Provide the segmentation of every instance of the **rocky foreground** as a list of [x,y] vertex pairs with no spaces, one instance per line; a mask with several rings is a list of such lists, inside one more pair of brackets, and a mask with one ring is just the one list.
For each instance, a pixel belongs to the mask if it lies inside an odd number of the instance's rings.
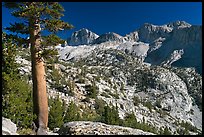
[[71,122],[64,124],[64,126],[59,130],[59,134],[64,135],[154,135],[153,133],[147,132],[142,131],[142,130],[130,128],[128,127],[124,127],[113,125],[108,125],[100,122],[82,121],[73,121],[75,122]]
[[[57,130],[54,131],[58,133],[54,133],[51,131],[47,132],[48,135],[154,135],[153,133],[147,132],[142,131],[142,130],[125,127],[118,126],[114,125],[108,125],[100,122],[82,121],[75,121],[73,122],[69,122],[64,124],[64,126],[57,131]],[[2,135],[20,135],[16,133],[17,129],[16,124],[14,124],[11,120],[6,118],[2,118]]]

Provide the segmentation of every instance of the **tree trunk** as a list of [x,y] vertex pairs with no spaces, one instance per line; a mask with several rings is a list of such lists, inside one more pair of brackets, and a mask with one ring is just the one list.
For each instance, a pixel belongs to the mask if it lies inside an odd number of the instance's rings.
[[46,87],[46,81],[44,64],[43,59],[39,54],[39,53],[41,50],[40,46],[41,46],[40,28],[40,24],[39,24],[31,23],[30,30],[31,49],[32,70],[33,89],[33,102],[34,114],[36,114],[37,118],[34,120],[35,124],[38,129],[38,130],[37,134],[46,134],[46,132],[48,121],[48,105]]

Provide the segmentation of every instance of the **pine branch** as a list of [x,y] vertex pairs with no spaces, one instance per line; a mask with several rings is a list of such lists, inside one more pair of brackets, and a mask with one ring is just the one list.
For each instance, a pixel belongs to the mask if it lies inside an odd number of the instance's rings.
[[47,36],[43,36],[42,39],[42,43],[43,47],[54,46],[58,46],[56,45],[60,44],[64,43],[64,40],[63,40],[57,36],[53,34],[51,34]]
[[48,31],[52,32],[56,32],[64,29],[72,29],[73,27],[73,25],[67,23],[60,20],[46,20],[45,23],[45,27]]
[[8,30],[12,32],[16,32],[18,35],[18,33],[25,34],[29,34],[28,26],[26,24],[22,23],[16,23],[15,21],[15,24],[10,23],[10,27],[6,27],[5,30]]

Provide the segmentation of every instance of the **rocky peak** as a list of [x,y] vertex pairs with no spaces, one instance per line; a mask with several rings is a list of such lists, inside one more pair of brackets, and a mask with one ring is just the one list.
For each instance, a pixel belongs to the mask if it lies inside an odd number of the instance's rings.
[[168,25],[164,25],[160,26],[147,23],[146,23],[138,29],[139,42],[140,41],[150,43],[159,38],[160,37],[168,37],[170,32],[173,30],[172,28],[167,26]]
[[78,31],[76,31],[72,34],[70,39],[69,40],[69,45],[73,46],[82,45],[88,45],[92,43],[93,41],[94,40],[99,37],[98,35],[93,32],[92,32],[87,29],[83,28]]
[[174,21],[176,22],[172,22],[166,25],[169,27],[179,29],[180,28],[191,27],[191,24],[188,23],[184,21]]
[[138,33],[139,32],[136,31],[132,32],[128,34],[124,37],[124,40],[129,41],[134,41],[132,42],[138,41],[139,38]]
[[123,37],[118,34],[117,34],[113,32],[108,32],[110,33],[106,33],[99,36],[101,37],[98,37],[95,41],[94,39],[94,44],[98,44],[109,41],[113,41],[122,42],[123,41]]

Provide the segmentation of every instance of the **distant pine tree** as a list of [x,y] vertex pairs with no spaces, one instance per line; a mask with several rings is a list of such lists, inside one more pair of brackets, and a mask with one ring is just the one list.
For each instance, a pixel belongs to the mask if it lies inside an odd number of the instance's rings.
[[129,113],[131,114],[126,114],[125,118],[124,119],[124,126],[135,128],[139,127],[138,126],[137,120],[134,114],[135,113]]
[[103,120],[105,120],[103,122],[107,124],[115,125],[119,125],[120,117],[119,119],[118,108],[113,106],[111,107],[110,108],[107,104],[104,108],[103,118],[104,116]]
[[72,101],[71,102],[68,107],[65,114],[64,119],[64,123],[68,123],[67,122],[80,120],[80,115],[79,114],[77,105]]

